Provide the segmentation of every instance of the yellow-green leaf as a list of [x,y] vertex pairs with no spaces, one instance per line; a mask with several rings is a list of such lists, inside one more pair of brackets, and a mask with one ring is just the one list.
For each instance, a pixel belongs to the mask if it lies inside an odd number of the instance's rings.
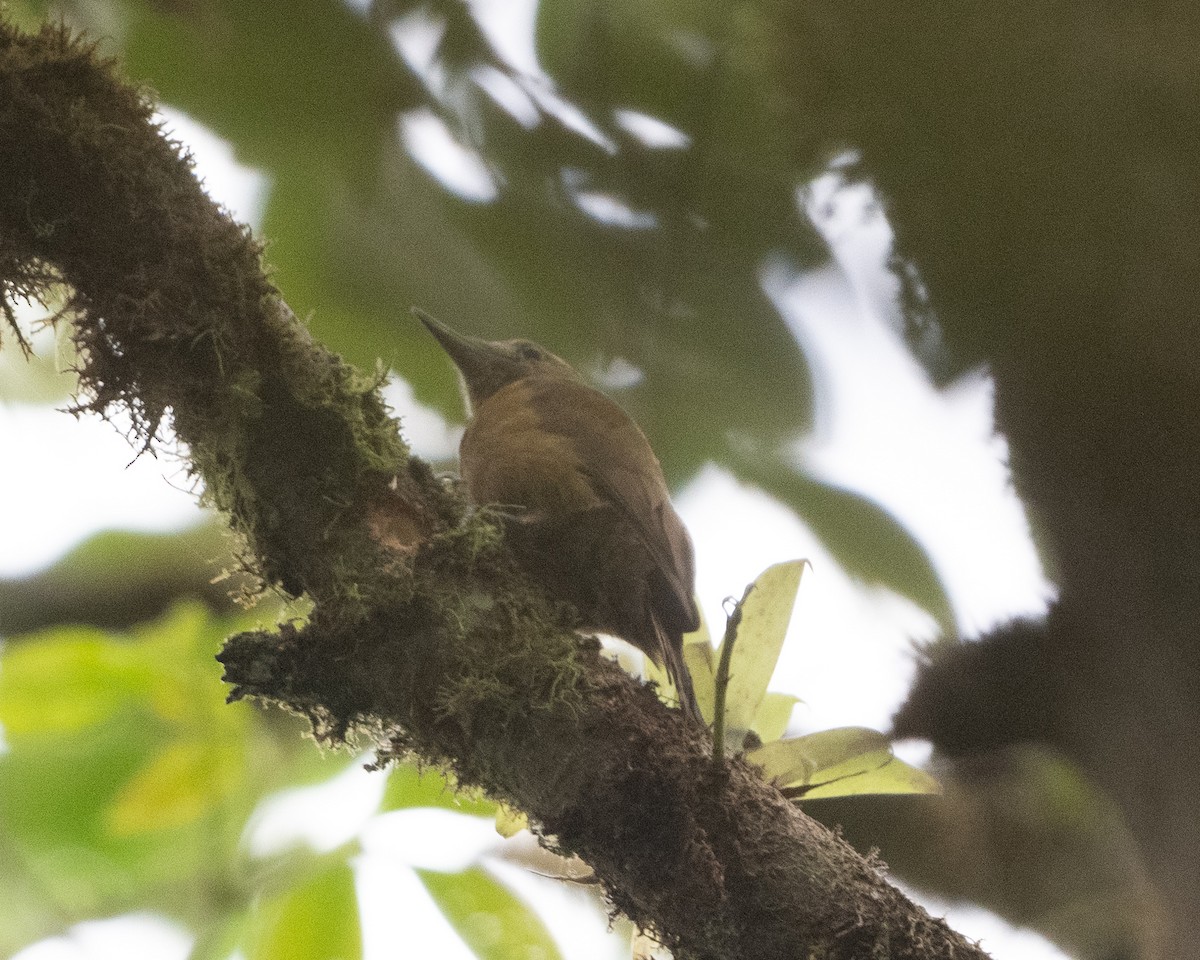
[[803,568],[807,561],[797,560],[773,565],[758,577],[742,605],[742,617],[732,654],[729,683],[726,694],[725,725],[727,742],[740,745],[752,727],[772,677],[791,617]]
[[143,768],[124,784],[105,812],[106,827],[112,835],[120,837],[183,826],[196,820],[219,804],[240,782],[242,751],[238,743],[214,743],[204,740],[181,740],[168,745]]
[[[642,667],[643,678],[647,681],[655,684],[660,695],[660,699],[673,702],[675,698],[675,688],[665,668],[655,663],[649,656],[645,656]],[[636,667],[631,665],[630,661],[619,655],[617,661],[627,672],[636,672]]]
[[244,713],[228,708],[226,701],[227,689],[211,666],[212,658],[230,632],[256,623],[252,617],[216,618],[200,603],[190,601],[176,604],[161,617],[133,631],[139,657],[155,670],[156,680],[148,699],[156,713],[166,721],[198,725],[211,733],[217,727],[233,725],[235,736],[243,729]]
[[253,912],[249,925],[244,952],[247,960],[359,960],[362,954],[361,926],[353,873],[345,863],[337,862],[298,885],[260,903]]
[[457,873],[443,873],[418,869],[419,877],[452,926],[480,960],[559,960],[559,951],[542,922],[528,906],[483,869],[476,867]]
[[404,763],[393,766],[388,772],[388,778],[380,808],[381,812],[420,807],[433,807],[451,809],[463,813],[491,817],[496,811],[496,804],[476,790],[460,788],[451,774],[433,766],[418,768],[415,764]]
[[136,649],[99,630],[80,628],[48,631],[43,639],[28,638],[6,650],[0,661],[0,722],[9,738],[40,734],[59,735],[78,731],[108,719],[123,703],[146,694],[153,688],[153,671],[138,660]]
[[776,692],[767,692],[754,719],[752,730],[764,744],[779,740],[785,732],[795,705],[800,702],[800,698],[787,694]]
[[801,800],[864,795],[942,794],[941,784],[931,775],[892,756],[880,766],[820,783],[815,783],[809,787],[784,790],[785,794]]
[[193,724],[210,735],[219,729],[223,736],[242,736],[247,721],[245,712],[226,707],[226,690],[212,664],[213,654],[239,621],[213,617],[201,604],[183,602],[157,620],[141,625],[131,633],[112,633],[92,628],[58,628],[24,638],[0,656],[0,721],[10,739],[30,735],[62,735],[104,722],[125,705],[151,711],[171,724]]
[[886,757],[891,755],[889,742],[883,734],[866,728],[850,727],[825,731],[796,738],[771,742],[746,754],[746,760],[762,768],[764,778],[785,787],[810,784],[817,771],[836,768],[849,759],[879,753]]
[[703,716],[711,721],[714,716],[715,678],[715,666],[714,651],[708,626],[701,613],[701,621],[699,629],[684,636],[683,658],[692,680],[695,695]]
[[[715,667],[714,649],[711,638],[711,633],[703,613],[700,611],[700,626],[694,631],[684,635],[683,639],[685,658],[690,658],[695,661],[696,667],[700,669],[701,678],[706,674],[710,681],[714,675]],[[694,672],[692,679],[696,679]]]
[[504,838],[509,838],[529,828],[528,819],[524,813],[501,802],[497,808],[495,820],[497,833]]
[[820,732],[797,738],[768,743],[746,754],[748,761],[762,768],[764,779],[775,782],[789,796],[805,799],[866,794],[939,793],[941,788],[933,777],[895,758],[886,735],[867,728],[847,727]]

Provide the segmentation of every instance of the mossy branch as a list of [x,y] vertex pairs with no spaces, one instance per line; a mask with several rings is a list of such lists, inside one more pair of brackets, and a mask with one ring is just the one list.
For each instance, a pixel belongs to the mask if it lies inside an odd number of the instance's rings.
[[487,514],[472,513],[419,462],[411,459],[375,386],[310,338],[262,272],[259,245],[204,195],[179,149],[154,125],[150,101],[118,80],[112,65],[56,27],[29,37],[0,22],[0,289],[5,299],[43,296],[54,283],[67,285],[86,410],[130,412],[141,444],[149,446],[166,420],[186,450],[194,474],[246,543],[246,559],[266,584],[313,597],[316,607],[308,625],[234,637],[221,655],[235,695],[273,701],[309,716],[320,739],[336,744],[352,733],[374,738],[384,758],[415,751],[526,811],[554,843],[590,862],[616,906],[687,958],[983,958],[983,953],[909,902],[846,844],[803,815],[740,760],[714,770],[706,739],[569,629],[569,617],[519,576]]

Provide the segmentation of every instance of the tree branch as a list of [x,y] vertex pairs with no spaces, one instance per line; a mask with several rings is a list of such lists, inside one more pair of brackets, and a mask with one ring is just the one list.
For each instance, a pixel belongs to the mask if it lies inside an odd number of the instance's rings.
[[569,614],[520,577],[486,513],[473,512],[409,455],[373,384],[311,339],[261,272],[258,245],[203,194],[178,150],[152,123],[150,102],[117,80],[111,66],[56,27],[30,38],[0,23],[0,285],[6,298],[40,296],[52,281],[68,284],[87,410],[128,409],[142,443],[150,445],[164,416],[187,448],[193,471],[245,541],[245,557],[266,584],[312,595],[316,607],[308,625],[234,637],[221,656],[238,696],[274,701],[308,716],[326,743],[369,735],[386,759],[415,752],[528,812],[550,844],[583,857],[593,867],[613,902],[636,923],[656,930],[681,958],[984,958],[980,950],[911,903],[838,837],[800,813],[742,760],[713,764],[707,738],[570,630]]

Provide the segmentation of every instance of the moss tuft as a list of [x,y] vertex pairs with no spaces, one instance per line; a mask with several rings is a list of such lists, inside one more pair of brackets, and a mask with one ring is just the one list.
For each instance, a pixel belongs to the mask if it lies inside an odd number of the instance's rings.
[[[378,385],[314,342],[283,303],[261,268],[261,246],[204,194],[191,172],[191,159],[153,121],[152,103],[117,77],[112,63],[97,58],[94,46],[72,39],[64,27],[48,27],[32,37],[0,22],[0,286],[8,325],[12,327],[11,297],[44,298],[55,283],[67,283],[82,394],[76,410],[108,415],[119,408],[132,418],[135,444],[145,450],[155,443],[165,417],[187,448],[208,500],[228,514],[264,584],[298,595],[371,604],[391,560],[374,542],[362,520],[399,475],[413,485],[406,448],[377,390]],[[438,525],[439,517],[417,517],[414,530]]]

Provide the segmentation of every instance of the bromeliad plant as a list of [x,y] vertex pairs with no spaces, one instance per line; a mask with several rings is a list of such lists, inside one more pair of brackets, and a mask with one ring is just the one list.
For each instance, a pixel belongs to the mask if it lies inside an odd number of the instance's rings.
[[[806,560],[795,560],[772,565],[750,584],[729,610],[722,643],[714,650],[706,624],[684,638],[684,655],[703,717],[712,725],[714,763],[739,752],[793,801],[867,795],[941,794],[941,786],[933,776],[895,757],[887,735],[866,727],[840,727],[791,738],[784,738],[793,708],[802,699],[790,694],[767,690],[788,630]],[[495,818],[498,833],[509,838],[530,826],[524,814],[501,803]],[[645,677],[655,683],[665,701],[676,702],[675,691],[667,672],[646,658]]]
[[[873,795],[940,794],[942,790],[936,778],[896,757],[886,734],[866,727],[839,727],[791,738],[784,738],[798,696],[768,690],[788,630],[806,560],[795,560],[772,565],[749,585],[738,602],[731,599],[722,643],[714,650],[706,624],[684,638],[684,655],[703,717],[712,725],[714,762],[721,762],[726,755],[741,754],[792,801]],[[507,838],[529,827],[525,815],[502,804],[497,814],[497,831]],[[645,677],[655,683],[665,701],[676,702],[675,691],[667,672],[646,658]]]
[[[783,738],[797,697],[768,690],[791,618],[806,561],[798,560],[772,565],[747,587],[741,599],[731,605],[722,644],[714,651],[705,627],[685,638],[685,657],[703,715],[713,725],[714,759],[719,761],[728,753],[741,753],[787,796],[795,801],[860,795],[941,793],[940,785],[931,775],[896,758],[884,733],[863,727],[836,728],[792,738]],[[647,676],[669,691],[668,678],[651,664]]]

